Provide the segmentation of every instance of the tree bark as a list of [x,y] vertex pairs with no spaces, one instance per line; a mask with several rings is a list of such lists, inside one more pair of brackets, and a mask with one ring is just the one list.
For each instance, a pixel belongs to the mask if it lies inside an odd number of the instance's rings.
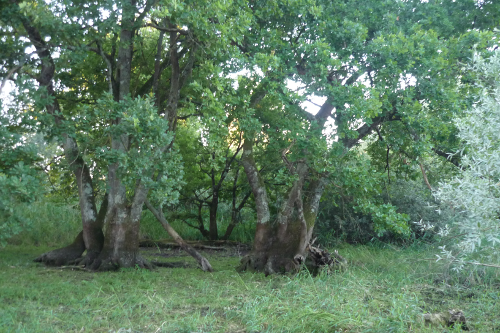
[[[279,272],[292,272],[297,271],[307,256],[306,248],[311,239],[320,199],[324,188],[324,182],[322,178],[318,180],[307,180],[310,172],[308,165],[303,161],[298,161],[295,166],[289,165],[289,170],[297,177],[288,192],[275,220],[270,220],[269,201],[265,185],[258,171],[253,155],[253,142],[252,138],[247,138],[243,145],[243,151],[242,162],[256,202],[257,220],[256,232],[252,251],[242,259],[239,270],[251,270],[262,271],[267,275]],[[308,186],[304,194],[303,187]],[[304,201],[304,196],[308,197]]]
[[217,213],[219,202],[219,190],[218,188],[213,190],[212,199],[209,205],[209,239],[212,240],[217,240],[218,238],[217,214]]
[[45,264],[49,266],[60,266],[67,265],[74,262],[79,259],[85,250],[85,246],[83,234],[82,230],[77,236],[73,242],[73,243],[65,247],[50,251],[45,253],[34,259],[34,262],[40,262]]
[[107,226],[104,244],[103,248],[98,257],[90,266],[91,269],[100,271],[113,270],[123,267],[130,267],[151,268],[150,264],[139,255],[139,235],[140,219],[143,205],[146,199],[147,191],[139,182],[135,189],[135,193],[132,199],[128,202],[124,193],[125,188],[114,174],[115,183],[110,184],[110,191],[108,201],[108,209],[106,215],[106,222]]
[[[265,185],[258,171],[253,155],[254,134],[247,133],[243,146],[242,163],[254,196],[257,215],[257,224],[253,247],[252,251],[242,259],[238,270],[253,270],[262,271],[267,275],[279,272],[296,272],[304,262],[307,256],[307,247],[311,239],[319,206],[319,202],[324,190],[325,176],[321,176],[317,179],[311,179],[312,172],[307,164],[307,151],[302,151],[303,159],[291,165],[283,154],[284,162],[289,171],[297,177],[288,192],[275,220],[271,221],[269,206],[269,199]],[[323,105],[316,116],[306,117],[311,121],[316,121],[322,128],[334,109],[333,101],[329,98]],[[253,107],[266,96],[265,86],[260,86],[252,96],[250,106]]]
[[[247,256],[242,259],[239,270],[251,270],[262,271],[267,275],[277,273],[296,272],[304,262],[307,256],[307,247],[311,239],[319,205],[319,200],[323,192],[325,179],[321,178],[317,180],[307,180],[308,168],[304,165],[298,167],[299,177],[287,193],[287,197],[274,221],[266,223],[258,223],[256,233],[253,249]],[[307,181],[306,190],[302,189]]]

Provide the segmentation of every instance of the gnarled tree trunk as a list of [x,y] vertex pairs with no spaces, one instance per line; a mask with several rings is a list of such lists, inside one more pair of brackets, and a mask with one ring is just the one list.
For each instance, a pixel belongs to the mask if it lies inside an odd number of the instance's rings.
[[[240,270],[252,270],[263,271],[266,275],[277,273],[293,272],[298,270],[307,257],[307,246],[311,239],[320,199],[324,188],[324,179],[308,180],[309,168],[301,161],[293,171],[299,177],[288,191],[287,196],[275,220],[270,221],[267,195],[266,190],[256,170],[251,151],[245,150],[243,162],[247,176],[250,181],[257,204],[256,208],[258,219],[253,249],[241,262]],[[249,144],[245,148],[250,149]]]
[[106,216],[106,223],[107,225],[104,244],[100,254],[90,266],[91,269],[103,271],[117,269],[121,267],[132,267],[151,268],[150,264],[139,255],[139,237],[140,219],[143,207],[147,194],[147,190],[138,181],[133,198],[131,200],[127,200],[125,187],[116,176],[116,165],[111,165],[108,177],[114,181],[110,183],[108,205]]
[[[284,153],[283,159],[291,174],[297,176],[292,186],[288,191],[287,196],[275,220],[271,221],[267,191],[259,173],[253,155],[254,135],[248,133],[243,146],[242,162],[255,200],[255,206],[257,213],[257,225],[253,249],[247,256],[243,258],[239,270],[253,269],[270,274],[277,272],[291,272],[297,270],[307,257],[307,249],[312,236],[320,202],[327,179],[327,174],[319,175],[308,167],[307,160],[309,156],[308,151],[302,151],[302,159],[293,164],[289,163]],[[333,98],[328,98],[315,116],[304,114],[304,118],[315,124],[316,132],[309,135],[321,135],[320,129],[324,128],[326,121],[335,108]],[[346,152],[354,146],[385,119],[381,117],[375,117],[370,124],[364,124],[355,130],[358,134],[357,138],[345,137],[342,141]],[[266,89],[258,88],[251,98],[250,106],[255,107],[266,94]],[[341,112],[337,111],[338,113],[335,118],[337,126],[341,125]]]
[[[67,161],[77,180],[82,220],[82,231],[71,245],[45,254],[39,257],[37,261],[59,265],[79,263],[96,270],[107,270],[122,267],[149,267],[148,263],[139,256],[139,229],[141,213],[148,191],[138,178],[134,188],[127,191],[123,181],[119,162],[109,164],[107,181],[108,185],[108,195],[101,206],[101,213],[97,213],[90,169],[85,163],[76,141],[71,133],[62,132],[61,137]],[[98,49],[88,49],[101,55],[107,66],[107,79],[109,83],[109,93],[113,95],[117,102],[126,100],[130,95],[132,62],[134,53],[134,38],[137,29],[143,26],[143,21],[155,2],[151,0],[145,2],[141,12],[138,8],[138,3],[133,0],[126,0],[121,3],[121,23],[117,56],[105,54],[98,42]],[[178,37],[181,32],[176,25],[169,22],[169,28],[156,27],[170,32],[170,66],[172,70],[170,80],[171,90],[164,113],[169,122],[169,130],[175,130],[180,89],[190,75],[193,66],[196,47],[193,46],[191,54],[181,73],[178,56]],[[55,65],[45,40],[28,19],[24,18],[22,22],[30,39],[35,47],[42,64],[40,74],[37,79],[41,87],[45,88],[52,101],[46,106],[47,112],[54,117],[56,127],[64,129],[65,125],[61,110],[54,93],[53,82],[55,70]],[[112,134],[111,149],[127,155],[133,148],[127,134]],[[158,84],[162,68],[156,63],[153,79],[155,93],[158,93]],[[157,62],[161,56],[162,33],[158,42]],[[113,124],[119,124],[121,119],[119,114],[112,120]],[[106,235],[102,232],[104,220],[107,224]],[[172,143],[166,143],[165,152],[169,149]],[[86,257],[80,260],[81,256],[86,249]]]

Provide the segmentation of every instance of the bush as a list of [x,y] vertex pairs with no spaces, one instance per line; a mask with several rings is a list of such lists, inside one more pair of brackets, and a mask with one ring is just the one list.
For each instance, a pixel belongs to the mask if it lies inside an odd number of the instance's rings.
[[479,90],[476,102],[472,108],[466,112],[466,117],[454,120],[459,132],[459,137],[464,143],[462,154],[462,169],[459,176],[453,178],[447,182],[441,183],[436,195],[444,204],[455,208],[455,217],[457,222],[451,225],[449,229],[442,229],[440,234],[454,236],[454,243],[450,249],[442,248],[443,257],[457,264],[457,269],[462,268],[465,263],[473,260],[472,254],[488,261],[498,260],[500,239],[500,168],[500,149],[500,51],[495,51],[488,61],[477,54],[471,69],[479,76],[476,86]]
[[[400,235],[386,230],[381,236],[376,232],[371,215],[356,211],[354,201],[336,194],[327,193],[326,196],[335,199],[322,202],[318,216],[315,233],[320,244],[334,244],[340,242],[357,243],[364,244],[376,239],[388,242],[395,242],[400,243],[408,239]],[[434,240],[435,232],[421,228],[417,222],[425,222],[432,221],[432,225],[442,227],[453,221],[453,213],[451,209],[439,206],[436,200],[423,182],[419,180],[411,180],[397,179],[388,184],[385,191],[372,200],[395,206],[398,214],[405,214],[409,216],[412,239],[424,239],[429,241]]]

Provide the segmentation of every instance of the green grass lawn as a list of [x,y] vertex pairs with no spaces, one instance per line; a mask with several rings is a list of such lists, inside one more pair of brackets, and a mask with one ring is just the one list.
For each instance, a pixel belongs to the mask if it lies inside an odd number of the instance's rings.
[[343,246],[339,252],[349,260],[350,265],[347,271],[311,277],[306,270],[295,276],[266,276],[255,273],[237,273],[234,269],[239,260],[237,253],[226,252],[208,256],[216,273],[205,273],[198,269],[191,257],[180,256],[178,251],[149,249],[143,254],[152,260],[187,262],[187,268],[161,268],[153,271],[130,269],[107,273],[92,273],[68,269],[48,268],[32,262],[32,258],[49,249],[40,247],[20,247],[12,245],[0,250],[0,332],[444,332],[461,331],[459,327],[448,329],[425,328],[421,320],[424,313],[460,309],[465,313],[470,330],[474,332],[498,332],[500,328],[500,277],[497,271],[480,269],[467,276],[446,276],[435,262],[416,259],[432,256],[421,249],[400,250],[361,246]]

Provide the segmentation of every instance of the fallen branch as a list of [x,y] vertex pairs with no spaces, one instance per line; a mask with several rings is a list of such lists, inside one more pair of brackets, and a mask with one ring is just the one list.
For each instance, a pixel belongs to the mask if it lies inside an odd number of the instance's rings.
[[[148,247],[169,248],[183,248],[180,244],[172,242],[168,242],[149,240],[144,240],[139,243],[140,247]],[[187,245],[197,249],[204,250],[226,251],[227,251],[227,248],[222,247],[210,246],[199,244],[192,244],[194,243],[189,244],[185,242]]]
[[308,254],[309,254],[308,259],[310,259],[315,267],[325,267],[332,268],[336,266],[342,269],[347,268],[347,260],[340,255],[336,249],[331,255],[328,251],[320,249],[319,247],[315,247],[309,244],[307,248]]
[[165,218],[162,211],[159,211],[154,208],[148,200],[146,200],[145,203],[148,208],[162,225],[164,228],[179,246],[181,248],[189,254],[196,259],[202,270],[205,271],[213,272],[213,269],[210,264],[208,260],[202,256],[191,246],[184,241],[180,236],[172,227]]
[[189,266],[187,263],[183,262],[172,262],[174,263],[168,262],[164,262],[154,261],[150,263],[154,265],[154,266],[168,268],[185,268]]

